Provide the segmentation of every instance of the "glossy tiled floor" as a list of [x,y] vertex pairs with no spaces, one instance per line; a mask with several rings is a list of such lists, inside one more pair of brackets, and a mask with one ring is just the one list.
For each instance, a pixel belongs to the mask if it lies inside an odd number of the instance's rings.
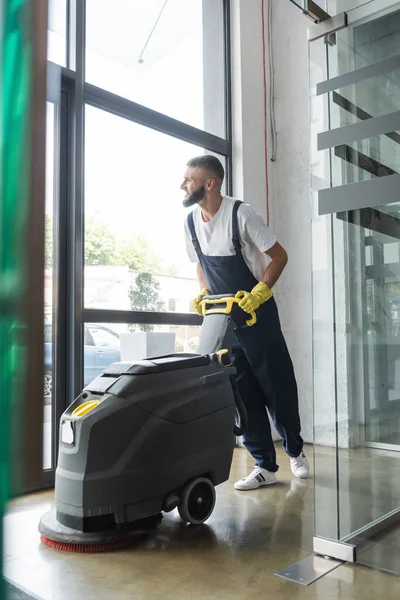
[[341,566],[311,586],[305,587],[275,577],[275,572],[310,554],[314,529],[313,480],[293,481],[286,456],[280,452],[279,484],[251,492],[235,492],[231,483],[251,470],[252,462],[244,448],[235,451],[230,482],[219,486],[216,509],[206,526],[195,528],[184,525],[175,513],[168,515],[155,533],[128,550],[115,553],[84,555],[60,553],[40,545],[37,526],[40,517],[51,505],[52,493],[32,495],[14,502],[6,518],[4,569],[8,578],[46,600],[209,600],[213,599],[246,600],[293,600],[313,599],[330,600],[371,600],[377,598],[396,600],[400,599],[400,579],[360,566]]

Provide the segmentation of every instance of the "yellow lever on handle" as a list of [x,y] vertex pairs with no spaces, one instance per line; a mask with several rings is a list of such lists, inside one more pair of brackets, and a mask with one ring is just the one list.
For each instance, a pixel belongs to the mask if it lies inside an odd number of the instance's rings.
[[[233,304],[239,304],[242,299],[234,297],[228,296],[230,297],[222,297],[217,299],[213,299],[207,300],[203,299],[201,302],[202,312],[203,316],[211,314],[231,314],[232,310]],[[246,325],[250,326],[254,325],[257,321],[256,313],[253,310],[250,314],[251,318],[246,321]],[[223,309],[223,307],[217,308],[212,308],[208,309],[206,305],[218,305],[221,304],[227,304]]]

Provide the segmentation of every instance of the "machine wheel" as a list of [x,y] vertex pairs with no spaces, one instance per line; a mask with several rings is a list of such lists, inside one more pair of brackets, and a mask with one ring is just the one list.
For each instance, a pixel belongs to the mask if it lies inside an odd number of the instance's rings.
[[213,511],[216,497],[214,485],[208,478],[200,477],[193,480],[183,489],[178,508],[179,514],[182,520],[194,525],[198,525],[203,523],[209,518]]

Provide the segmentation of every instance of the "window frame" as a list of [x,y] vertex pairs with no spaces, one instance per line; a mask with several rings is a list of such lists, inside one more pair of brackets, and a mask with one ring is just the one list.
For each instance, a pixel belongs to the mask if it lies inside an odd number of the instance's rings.
[[203,149],[220,154],[226,158],[226,190],[229,195],[232,189],[232,138],[231,113],[230,0],[223,0],[224,22],[225,106],[225,122],[226,138],[219,137],[90,84],[85,81],[85,62],[86,0],[68,0],[68,26],[67,39],[68,65],[74,68],[61,68],[63,80],[73,88],[73,105],[71,111],[73,126],[70,132],[70,153],[68,159],[73,171],[73,192],[68,212],[68,254],[65,266],[68,280],[67,317],[67,377],[68,381],[67,402],[71,401],[81,392],[83,379],[83,327],[85,323],[111,323],[183,325],[201,325],[201,319],[197,314],[179,313],[88,309],[84,307],[84,127],[84,113],[86,104],[96,107],[105,111],[198,146]]
[[87,104],[223,156],[226,161],[226,193],[231,195],[232,189],[231,67],[230,40],[230,0],[223,0],[224,22],[225,108],[225,138],[219,137],[85,82],[85,0],[67,0],[67,37],[66,44],[67,68],[48,63],[61,74],[61,102],[59,144],[59,184],[58,205],[55,209],[55,243],[57,247],[53,278],[55,289],[53,300],[54,304],[53,340],[54,392],[52,418],[52,468],[44,470],[40,485],[24,490],[27,492],[54,486],[59,440],[59,424],[62,414],[82,389],[84,369],[84,327],[88,324],[120,324],[189,325],[200,326],[202,319],[196,314],[190,313],[104,310],[84,308],[84,191],[85,105]]

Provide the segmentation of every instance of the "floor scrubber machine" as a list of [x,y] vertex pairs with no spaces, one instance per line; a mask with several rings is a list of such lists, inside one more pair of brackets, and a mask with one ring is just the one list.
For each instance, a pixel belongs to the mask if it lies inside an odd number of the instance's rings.
[[55,507],[42,516],[39,527],[42,542],[53,548],[70,551],[104,551],[128,546],[140,534],[159,525],[163,513],[178,508],[181,519],[193,525],[204,523],[211,515],[215,502],[215,486],[227,480],[229,476],[235,440],[245,429],[246,413],[235,383],[236,370],[231,363],[230,353],[235,336],[240,335],[240,328],[254,325],[257,315],[242,312],[235,296],[209,296],[203,300],[202,308],[204,317],[200,335],[199,354],[176,354],[132,362],[114,363],[84,389],[61,417],[58,463],[55,480]]

